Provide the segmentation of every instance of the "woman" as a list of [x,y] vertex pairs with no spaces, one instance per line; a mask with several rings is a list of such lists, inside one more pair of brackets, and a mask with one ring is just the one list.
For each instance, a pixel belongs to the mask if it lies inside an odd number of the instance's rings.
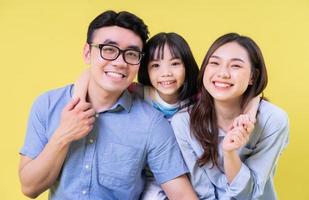
[[267,73],[262,54],[256,43],[248,37],[233,33],[229,33],[218,38],[209,49],[204,59],[198,80],[198,89],[200,93],[200,97],[197,102],[189,111],[179,112],[174,116],[171,122],[178,142],[189,170],[192,184],[200,199],[239,199],[243,200],[254,199],[272,200],[276,198],[273,180],[276,165],[280,154],[287,143],[289,130],[287,113],[269,102],[262,100],[259,107],[256,123],[244,115],[237,123],[233,123],[236,117],[243,113],[244,108],[253,97],[263,92],[267,84]]

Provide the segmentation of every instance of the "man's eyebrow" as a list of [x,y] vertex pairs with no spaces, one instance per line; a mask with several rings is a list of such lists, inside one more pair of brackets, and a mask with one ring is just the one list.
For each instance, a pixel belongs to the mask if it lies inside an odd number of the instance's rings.
[[109,44],[118,45],[118,43],[109,39],[107,39],[102,43],[105,44]]
[[[109,39],[107,39],[102,43],[105,44],[109,44],[118,46],[120,45],[116,42]],[[140,46],[135,45],[131,45],[125,48],[126,49],[130,49],[139,51],[143,51],[138,47]]]
[[139,51],[143,51],[138,47],[140,46],[135,45],[131,45],[126,48],[127,49],[131,49]]

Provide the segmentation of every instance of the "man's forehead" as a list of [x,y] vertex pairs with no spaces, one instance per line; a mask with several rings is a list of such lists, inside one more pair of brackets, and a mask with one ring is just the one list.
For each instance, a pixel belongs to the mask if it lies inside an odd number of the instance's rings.
[[93,38],[92,42],[102,44],[107,43],[116,45],[123,48],[136,47],[137,47],[142,50],[143,43],[141,37],[134,32],[132,30],[116,26],[110,26],[106,27],[103,27],[98,29],[94,31]]

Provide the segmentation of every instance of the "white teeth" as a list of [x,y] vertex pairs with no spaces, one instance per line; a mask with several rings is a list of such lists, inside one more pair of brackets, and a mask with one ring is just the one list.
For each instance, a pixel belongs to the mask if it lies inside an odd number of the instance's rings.
[[170,85],[176,82],[174,81],[167,81],[159,83],[164,86]]
[[227,88],[231,86],[231,84],[219,82],[214,82],[214,85],[218,87]]
[[117,78],[121,78],[125,76],[124,75],[119,73],[113,72],[106,72],[107,75],[111,77]]

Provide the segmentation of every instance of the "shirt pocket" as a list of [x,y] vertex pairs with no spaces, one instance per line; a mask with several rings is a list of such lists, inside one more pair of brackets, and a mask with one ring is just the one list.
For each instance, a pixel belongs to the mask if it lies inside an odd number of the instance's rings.
[[104,149],[102,154],[99,157],[99,183],[108,188],[112,189],[116,188],[116,189],[120,187],[125,188],[132,186],[135,180],[138,175],[137,173],[140,167],[140,161],[141,153],[139,149],[133,147],[115,143],[109,143]]

